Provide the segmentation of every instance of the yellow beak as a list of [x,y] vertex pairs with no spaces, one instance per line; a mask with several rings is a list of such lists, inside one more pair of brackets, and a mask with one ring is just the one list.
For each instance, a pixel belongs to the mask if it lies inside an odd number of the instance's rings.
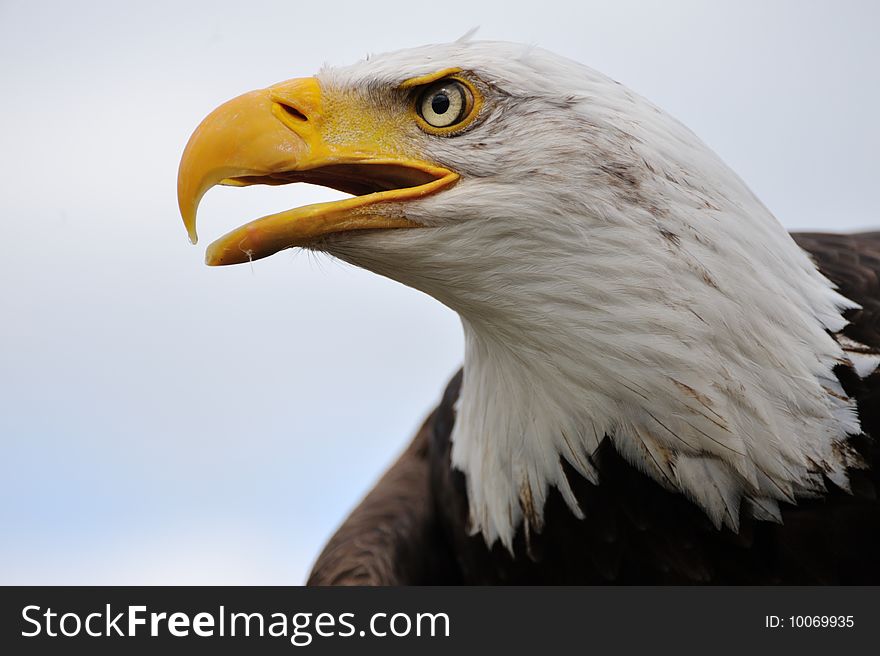
[[[419,199],[456,183],[459,175],[433,164],[400,156],[375,132],[346,131],[347,139],[339,139],[340,116],[326,116],[320,85],[314,77],[291,80],[266,89],[250,92],[223,104],[202,121],[190,139],[183,153],[178,176],[178,203],[191,242],[197,243],[196,214],[201,197],[214,185],[285,184],[302,181],[320,184],[356,195],[352,198],[302,207],[263,217],[231,232],[210,245],[205,256],[209,265],[235,264],[266,257],[288,247],[308,245],[326,235],[354,230],[420,227],[406,217],[403,201]],[[324,133],[333,125],[333,135]]]

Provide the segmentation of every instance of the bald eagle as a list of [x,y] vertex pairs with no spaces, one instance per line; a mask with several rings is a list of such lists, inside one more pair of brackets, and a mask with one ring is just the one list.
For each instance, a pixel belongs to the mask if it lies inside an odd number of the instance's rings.
[[519,583],[879,583],[880,507],[877,500],[880,412],[880,232],[853,235],[789,234],[729,168],[687,128],[624,86],[578,63],[541,49],[506,43],[466,41],[399,51],[250,92],[221,105],[199,125],[182,154],[178,183],[179,207],[193,243],[198,202],[212,185],[316,183],[352,194],[343,200],[300,207],[257,219],[213,242],[206,251],[208,265],[249,262],[292,247],[318,250],[425,292],[459,313],[465,336],[464,366],[411,444],[330,540],[310,576],[313,584]]

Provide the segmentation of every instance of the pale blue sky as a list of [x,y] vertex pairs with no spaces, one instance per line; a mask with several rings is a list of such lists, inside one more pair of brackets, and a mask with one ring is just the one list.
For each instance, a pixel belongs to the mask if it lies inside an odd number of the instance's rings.
[[[328,535],[407,441],[461,361],[462,345],[457,316],[418,292],[327,259],[290,252],[246,266],[210,270],[202,264],[204,245],[189,247],[176,210],[175,181],[180,151],[199,120],[217,104],[247,90],[315,71],[325,62],[346,64],[368,53],[454,39],[478,24],[480,37],[535,43],[587,63],[647,96],[695,130],[732,165],[787,227],[841,230],[880,225],[878,97],[880,82],[876,2],[539,2],[351,2],[51,3],[2,1],[0,5],[0,164],[3,255],[0,259],[0,563],[0,583],[299,583]],[[200,227],[205,243],[246,219],[337,195],[319,188],[214,189],[202,203]]]

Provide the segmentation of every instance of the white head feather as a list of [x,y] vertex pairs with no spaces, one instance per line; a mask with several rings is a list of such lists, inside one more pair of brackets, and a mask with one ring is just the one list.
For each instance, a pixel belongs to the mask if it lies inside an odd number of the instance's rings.
[[498,538],[509,547],[523,519],[539,529],[548,488],[556,485],[574,513],[582,514],[563,474],[562,459],[591,481],[599,482],[591,457],[606,435],[627,460],[669,489],[678,490],[702,506],[715,523],[737,529],[741,501],[759,518],[779,520],[776,501],[823,493],[823,474],[845,488],[847,467],[857,462],[846,445],[846,435],[859,433],[858,417],[831,370],[846,357],[832,335],[846,325],[840,311],[856,306],[838,294],[745,184],[688,129],[638,95],[595,71],[540,49],[495,42],[460,42],[375,56],[368,62],[321,72],[320,83],[334,87],[376,88],[452,66],[474,73],[487,87],[484,115],[473,128],[451,139],[426,135],[420,146],[426,157],[462,174],[455,188],[407,205],[407,216],[430,228],[344,235],[321,246],[336,256],[424,291],[460,313],[466,339],[465,374],[453,436],[453,464],[466,475],[473,527],[491,544]]

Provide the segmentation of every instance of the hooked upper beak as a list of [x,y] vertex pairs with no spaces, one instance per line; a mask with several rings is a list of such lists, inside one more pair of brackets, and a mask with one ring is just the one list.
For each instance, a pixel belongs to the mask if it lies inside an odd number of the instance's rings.
[[205,261],[210,265],[235,264],[266,257],[286,248],[307,245],[326,235],[354,230],[420,227],[406,217],[404,201],[418,199],[447,188],[460,178],[456,173],[424,161],[403,157],[381,144],[382,140],[352,131],[349,140],[326,134],[327,120],[321,87],[315,78],[299,78],[240,96],[218,107],[202,121],[189,140],[181,159],[178,177],[178,199],[180,211],[192,244],[197,242],[196,215],[200,200],[213,185],[286,184],[306,181],[354,194],[352,198],[300,207],[257,219],[223,236],[208,247]]

